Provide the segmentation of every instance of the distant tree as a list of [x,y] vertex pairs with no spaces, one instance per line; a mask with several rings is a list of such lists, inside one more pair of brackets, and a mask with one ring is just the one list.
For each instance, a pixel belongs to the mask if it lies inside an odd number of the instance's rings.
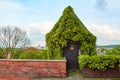
[[7,26],[5,27],[0,27],[0,48],[2,49],[1,53],[2,53],[4,58],[5,58],[9,57],[7,56],[12,57],[8,54],[12,54],[17,50],[15,49],[21,48],[25,48],[29,46],[30,42],[30,40],[27,36],[25,31],[23,31],[19,28],[17,27]]

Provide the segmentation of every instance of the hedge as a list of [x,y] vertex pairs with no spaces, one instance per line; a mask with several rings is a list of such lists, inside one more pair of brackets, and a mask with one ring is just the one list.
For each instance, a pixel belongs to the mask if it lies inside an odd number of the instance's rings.
[[93,56],[85,55],[81,55],[77,58],[79,59],[79,63],[80,69],[81,69],[85,67],[89,67],[91,69],[97,69],[101,71],[105,71],[109,68],[115,68],[113,67],[118,66],[119,67],[119,71],[120,69],[120,56],[112,55],[102,55],[98,56],[98,55]]
[[63,58],[64,57],[60,57],[59,55],[54,56],[56,57],[50,57],[52,56],[48,54],[48,50],[43,50],[42,52],[30,51],[25,52],[21,53],[18,59],[53,59],[62,60]]

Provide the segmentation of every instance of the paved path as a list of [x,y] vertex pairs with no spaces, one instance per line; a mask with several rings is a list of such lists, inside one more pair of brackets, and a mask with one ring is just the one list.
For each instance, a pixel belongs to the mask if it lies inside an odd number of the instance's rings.
[[120,80],[120,78],[85,78],[81,75],[79,70],[77,71],[68,71],[68,76],[65,78],[41,78],[31,79],[34,80]]
[[31,80],[28,78],[17,77],[9,78],[11,77],[7,78],[0,78],[0,80]]
[[68,71],[68,76],[65,78],[36,78],[32,79],[24,78],[0,78],[0,80],[120,80],[120,78],[85,78],[81,75],[79,70],[75,71]]

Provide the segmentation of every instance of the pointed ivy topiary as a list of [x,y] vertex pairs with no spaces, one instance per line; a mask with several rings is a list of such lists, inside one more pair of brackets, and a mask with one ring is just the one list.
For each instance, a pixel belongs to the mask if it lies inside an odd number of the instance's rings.
[[67,42],[70,41],[76,41],[80,43],[80,50],[82,50],[82,53],[85,55],[95,55],[96,53],[96,38],[93,34],[88,31],[88,30],[84,25],[79,19],[71,7],[72,6],[67,6],[69,7],[65,8],[65,10],[64,10],[62,15],[58,21],[54,26],[52,30],[48,33],[46,35],[46,40],[47,46],[49,50],[49,54],[54,57],[59,56],[57,55],[62,55],[63,52],[62,49],[67,46]]

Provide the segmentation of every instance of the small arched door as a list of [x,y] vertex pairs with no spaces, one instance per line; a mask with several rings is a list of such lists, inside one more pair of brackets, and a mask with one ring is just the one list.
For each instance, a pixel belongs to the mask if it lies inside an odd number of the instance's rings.
[[70,41],[69,43],[68,41],[67,48],[66,46],[63,50],[63,54],[67,60],[67,69],[78,69],[78,65],[79,67],[78,62],[78,57],[79,53],[80,45],[78,42]]

